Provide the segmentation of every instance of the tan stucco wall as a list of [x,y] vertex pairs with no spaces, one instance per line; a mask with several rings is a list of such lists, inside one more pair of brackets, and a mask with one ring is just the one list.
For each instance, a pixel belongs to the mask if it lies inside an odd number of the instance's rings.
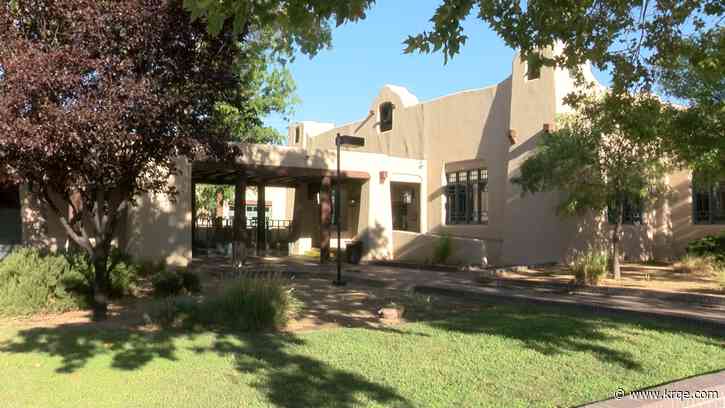
[[128,253],[136,258],[156,261],[163,260],[169,265],[182,267],[188,265],[192,258],[191,227],[192,218],[191,211],[191,167],[186,160],[178,160],[177,164],[180,173],[170,178],[168,182],[175,186],[178,196],[170,197],[164,194],[144,194],[137,198],[137,204],[128,212],[127,223],[127,239],[125,246]]
[[56,214],[48,208],[40,203],[29,191],[27,185],[21,185],[20,189],[22,232],[22,243],[26,245],[46,248],[52,251],[66,249],[69,241],[67,235]]

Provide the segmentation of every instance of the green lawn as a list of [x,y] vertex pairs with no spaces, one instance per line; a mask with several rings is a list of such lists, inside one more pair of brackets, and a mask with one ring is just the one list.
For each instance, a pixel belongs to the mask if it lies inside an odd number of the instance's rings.
[[164,407],[335,406],[568,406],[610,397],[617,388],[636,389],[702,373],[725,369],[725,339],[687,326],[655,323],[622,318],[604,318],[574,310],[540,306],[498,305],[440,320],[421,321],[386,330],[362,329],[339,329],[292,335],[243,335],[165,331],[156,334],[124,331],[94,330],[88,328],[15,330],[8,328],[0,329],[0,402],[8,407]]

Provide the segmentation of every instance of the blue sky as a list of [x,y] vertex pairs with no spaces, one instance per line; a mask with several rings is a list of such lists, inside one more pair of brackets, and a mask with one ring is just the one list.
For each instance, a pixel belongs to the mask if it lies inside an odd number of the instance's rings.
[[[464,24],[469,39],[461,53],[444,66],[442,54],[403,54],[403,40],[430,27],[429,19],[441,1],[437,0],[388,0],[377,2],[364,21],[336,28],[333,32],[333,47],[311,58],[300,54],[290,67],[298,88],[298,95],[301,100],[290,121],[314,120],[340,124],[364,118],[372,100],[383,85],[394,84],[406,87],[422,101],[462,90],[493,85],[509,76],[514,52],[482,21],[470,17]],[[270,116],[265,122],[286,134],[287,123],[279,116]]]

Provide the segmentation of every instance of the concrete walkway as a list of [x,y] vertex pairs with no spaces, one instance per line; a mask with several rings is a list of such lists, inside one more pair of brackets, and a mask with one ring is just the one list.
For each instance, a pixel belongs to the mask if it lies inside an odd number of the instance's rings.
[[584,406],[588,408],[637,408],[642,407],[653,408],[686,407],[709,408],[725,408],[725,370],[721,372],[695,377],[639,391],[630,392],[623,390],[616,390],[617,396],[609,400],[594,403]]
[[[356,281],[398,290],[411,290],[424,293],[492,299],[569,305],[622,314],[634,314],[688,321],[698,324],[725,330],[725,304],[701,304],[677,301],[654,293],[646,296],[640,295],[645,291],[637,291],[638,295],[631,295],[619,293],[609,293],[592,290],[531,285],[515,286],[495,280],[485,285],[477,281],[478,275],[471,272],[448,272],[375,265],[344,265],[343,279],[352,283]],[[269,268],[279,268],[290,272],[324,274],[334,277],[336,268],[335,264],[320,265],[315,262],[292,257],[288,258],[271,258],[257,261]]]

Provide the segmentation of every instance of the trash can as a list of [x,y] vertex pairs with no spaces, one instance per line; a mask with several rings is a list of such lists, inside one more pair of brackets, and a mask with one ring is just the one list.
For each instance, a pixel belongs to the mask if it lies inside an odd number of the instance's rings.
[[361,241],[352,241],[347,244],[345,251],[346,253],[346,261],[351,264],[359,264],[362,256],[362,251],[363,247]]

